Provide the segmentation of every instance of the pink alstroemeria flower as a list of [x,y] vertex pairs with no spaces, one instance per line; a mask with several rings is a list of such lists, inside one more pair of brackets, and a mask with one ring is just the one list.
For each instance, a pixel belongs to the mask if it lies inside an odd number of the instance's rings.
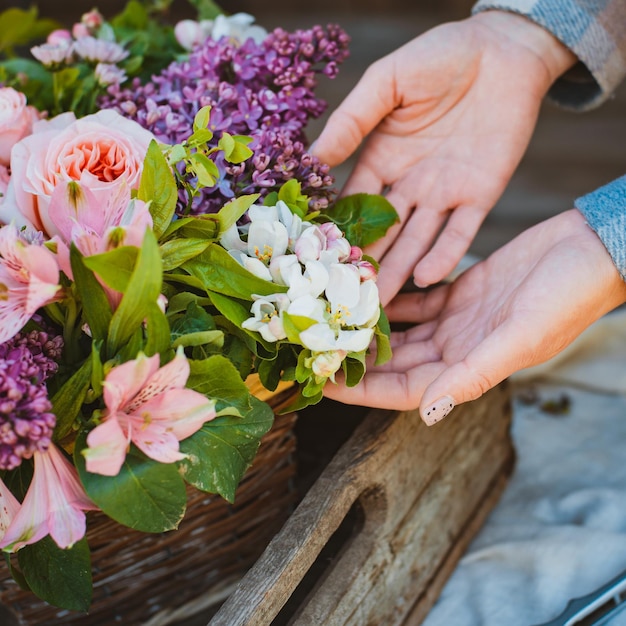
[[8,527],[19,511],[20,507],[20,504],[11,491],[6,486],[4,482],[0,479],[0,541],[2,540]]
[[34,453],[34,472],[32,480],[20,509],[13,518],[0,543],[0,548],[10,552],[16,551],[26,545],[33,544],[49,534],[59,547],[63,549],[70,547],[85,535],[86,525],[85,511],[98,509],[89,499],[80,484],[76,470],[55,445],[51,444],[47,451]]
[[39,308],[53,301],[59,289],[59,270],[55,256],[44,246],[29,242],[22,237],[15,225],[10,224],[0,228],[0,343],[7,341],[19,331]]
[[127,185],[121,185],[105,199],[95,194],[87,187],[73,181],[65,185],[58,185],[52,194],[49,209],[49,218],[58,233],[55,237],[59,265],[62,271],[71,279],[73,279],[69,256],[69,243],[73,242],[84,257],[102,253],[123,245],[141,247],[146,230],[152,227],[153,221],[147,204],[141,200],[131,199],[131,188]]
[[159,355],[148,357],[141,355],[136,359],[113,368],[104,380],[104,400],[107,408],[104,414],[104,421],[91,431],[87,438],[87,448],[82,452],[86,459],[86,467],[88,471],[110,476],[117,475],[123,464],[131,441],[149,457],[163,463],[171,463],[183,459],[185,455],[179,452],[179,442],[199,430],[205,422],[215,418],[215,403],[199,392],[184,388],[191,368],[183,352],[180,348],[173,360],[159,368]]

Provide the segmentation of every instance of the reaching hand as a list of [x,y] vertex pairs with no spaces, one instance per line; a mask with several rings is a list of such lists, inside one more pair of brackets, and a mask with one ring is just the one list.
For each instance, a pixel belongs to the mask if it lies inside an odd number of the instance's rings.
[[361,384],[353,388],[330,384],[325,387],[325,396],[347,403],[397,409],[412,409],[419,405],[422,418],[430,425],[444,417],[454,405],[475,399],[516,371],[545,361],[562,350],[593,322],[626,300],[626,286],[600,240],[577,210],[571,209],[526,231],[484,261],[470,268],[453,283],[440,286],[428,292],[401,294],[387,307],[391,320],[418,323],[410,330],[392,335],[393,359],[385,366],[369,369]]
[[401,216],[401,224],[391,229],[387,236],[367,251],[382,261],[379,285],[384,305],[395,295],[414,269],[415,283],[424,286],[439,281],[451,271],[464,254],[484,218],[503,191],[529,142],[543,97],[553,82],[576,58],[547,31],[518,15],[491,10],[460,22],[445,24],[425,33],[374,64],[329,119],[314,148],[316,156],[333,166],[347,159],[369,133],[369,137],[342,193],[381,193],[388,188],[387,197]]

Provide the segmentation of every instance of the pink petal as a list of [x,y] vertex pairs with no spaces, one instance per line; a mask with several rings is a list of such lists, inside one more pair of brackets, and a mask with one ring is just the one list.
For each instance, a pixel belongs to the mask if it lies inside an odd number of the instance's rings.
[[131,403],[135,404],[134,398],[138,395],[151,376],[158,370],[159,362],[159,356],[155,355],[149,358],[141,354],[137,359],[122,364],[112,369],[108,374],[103,384],[104,388],[104,401],[110,413],[115,413],[119,409],[126,410],[125,405]]
[[17,282],[6,270],[0,261],[0,343],[7,341],[17,334],[29,320],[32,314],[28,312],[27,305],[29,293],[27,288],[22,284]]
[[8,528],[0,544],[0,548],[12,552],[19,550],[23,546],[35,543],[44,537],[49,533],[47,518],[50,505],[48,495],[48,481],[38,461],[42,453],[35,453],[35,469],[32,480],[21,507]]
[[83,511],[96,508],[86,495],[80,483],[75,469],[65,458],[55,445],[51,445],[48,454],[41,456],[41,461],[46,464],[46,472],[51,479],[48,484],[50,506],[47,521],[49,533],[60,548],[64,549],[69,547],[84,537],[86,529],[86,518]]
[[180,453],[178,440],[172,432],[167,430],[159,425],[153,424],[146,427],[133,429],[132,434],[133,443],[149,457],[161,463],[172,463],[187,457],[184,454]]
[[124,462],[129,444],[129,440],[121,426],[116,415],[112,415],[90,432],[87,437],[88,448],[84,449],[82,453],[86,460],[86,469],[90,472],[108,476],[114,476],[118,474]]
[[8,527],[18,512],[21,505],[10,490],[6,486],[0,478],[0,539],[1,541]]
[[190,367],[188,362],[182,351],[178,351],[174,359],[159,369],[154,371],[141,390],[136,396],[124,409],[129,413],[134,412],[145,403],[152,398],[168,390],[179,388],[183,388],[189,375]]
[[179,441],[188,437],[201,428],[203,424],[216,416],[214,402],[209,400],[201,393],[188,389],[175,389],[170,390],[147,402],[141,407],[141,416],[147,416],[151,423],[156,423],[172,432]]
[[19,257],[23,267],[27,271],[30,276],[30,282],[36,281],[41,284],[46,284],[58,290],[59,276],[59,270],[55,255],[44,246],[35,244],[23,246],[19,252]]

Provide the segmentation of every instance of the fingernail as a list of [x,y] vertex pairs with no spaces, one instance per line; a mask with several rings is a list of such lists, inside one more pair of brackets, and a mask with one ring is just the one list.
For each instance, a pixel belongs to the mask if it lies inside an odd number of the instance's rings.
[[442,420],[451,412],[455,405],[453,398],[449,394],[436,400],[432,403],[428,405],[422,413],[422,418],[425,423],[430,426]]

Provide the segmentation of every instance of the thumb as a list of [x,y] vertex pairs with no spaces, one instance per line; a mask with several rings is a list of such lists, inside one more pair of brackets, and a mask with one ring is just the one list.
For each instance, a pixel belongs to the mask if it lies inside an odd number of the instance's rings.
[[393,86],[394,81],[391,64],[384,57],[369,67],[357,84],[335,111],[330,116],[323,130],[312,146],[312,154],[332,167],[341,163],[354,153],[366,136],[395,108],[394,95],[397,91]]
[[478,398],[516,371],[527,366],[528,347],[516,337],[512,337],[507,341],[503,341],[501,327],[477,346],[462,360],[447,367],[427,386],[423,394],[419,409],[421,418],[428,425],[432,425],[444,419],[456,405]]

